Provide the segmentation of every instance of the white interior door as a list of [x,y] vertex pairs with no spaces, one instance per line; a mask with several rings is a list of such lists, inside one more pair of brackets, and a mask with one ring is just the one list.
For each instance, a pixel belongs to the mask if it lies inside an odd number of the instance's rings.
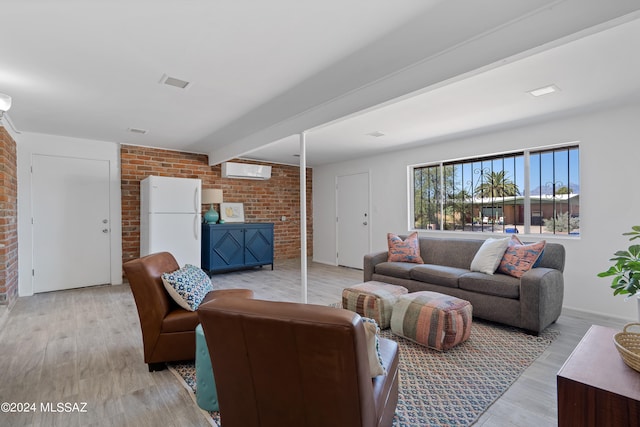
[[109,205],[109,161],[40,155],[34,155],[32,162],[33,246],[33,273],[34,293],[110,283],[110,228]]
[[369,173],[362,173],[353,175],[339,176],[337,182],[337,219],[338,265],[361,269],[363,268],[363,257],[370,251],[369,232]]

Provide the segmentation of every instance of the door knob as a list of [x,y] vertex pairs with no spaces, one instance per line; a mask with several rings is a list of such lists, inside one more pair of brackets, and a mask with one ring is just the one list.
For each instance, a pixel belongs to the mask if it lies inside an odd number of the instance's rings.
[[105,229],[102,230],[103,233],[108,233],[109,231],[109,230],[105,228]]
[[368,223],[369,222],[365,221],[364,220],[363,225],[368,225]]

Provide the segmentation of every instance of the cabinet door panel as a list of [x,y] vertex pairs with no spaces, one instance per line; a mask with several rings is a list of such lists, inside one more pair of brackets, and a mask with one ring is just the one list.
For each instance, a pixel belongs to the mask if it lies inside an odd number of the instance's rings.
[[242,229],[229,229],[215,230],[212,235],[211,260],[214,269],[229,268],[244,265],[244,246],[243,242],[244,234]]
[[259,228],[247,228],[245,235],[245,264],[249,265],[254,264],[269,264],[273,262],[273,229],[268,227],[263,227]]

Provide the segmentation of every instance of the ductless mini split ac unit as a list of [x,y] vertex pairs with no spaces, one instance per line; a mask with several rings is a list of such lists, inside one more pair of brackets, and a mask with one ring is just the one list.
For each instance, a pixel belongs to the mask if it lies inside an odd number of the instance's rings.
[[222,165],[222,177],[227,178],[262,180],[268,180],[271,176],[271,166],[251,164],[224,162]]

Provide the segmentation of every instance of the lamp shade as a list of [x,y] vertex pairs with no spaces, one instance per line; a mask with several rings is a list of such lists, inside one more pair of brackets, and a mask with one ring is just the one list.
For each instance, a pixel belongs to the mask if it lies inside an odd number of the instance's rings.
[[8,95],[0,93],[0,112],[5,112],[9,110],[11,106],[12,102],[12,98]]
[[202,192],[202,203],[204,204],[223,203],[223,189],[204,189]]

